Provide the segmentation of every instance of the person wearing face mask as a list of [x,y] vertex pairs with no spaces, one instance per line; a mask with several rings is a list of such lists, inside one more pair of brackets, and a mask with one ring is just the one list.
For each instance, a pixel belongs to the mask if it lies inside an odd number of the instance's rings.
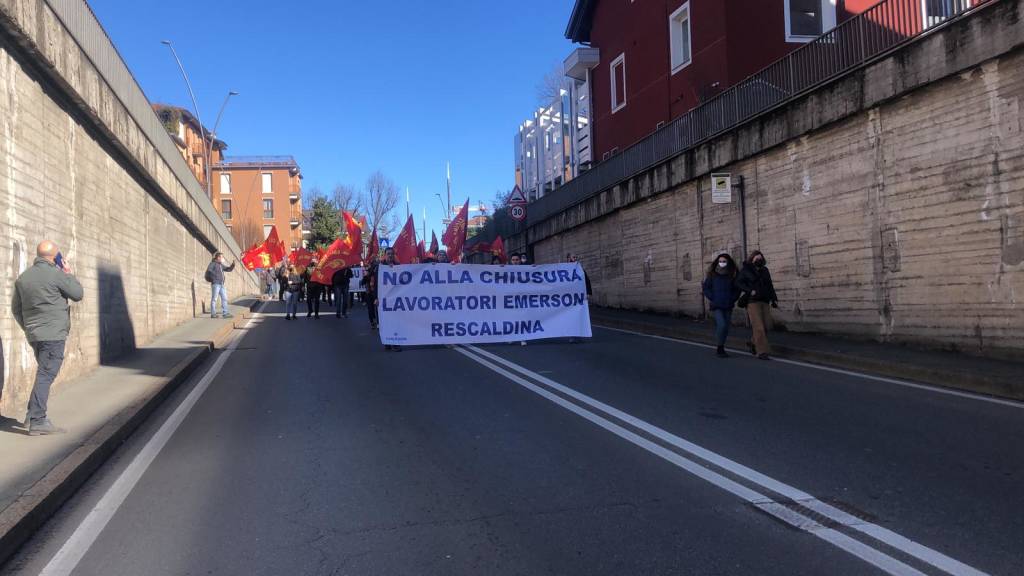
[[729,254],[723,253],[718,255],[709,267],[702,285],[703,296],[708,299],[711,311],[715,319],[717,348],[716,355],[722,358],[729,357],[725,350],[725,345],[731,323],[732,312],[736,302],[740,295],[740,291],[736,283],[737,269],[735,262]]
[[749,345],[752,353],[764,361],[769,358],[770,349],[767,336],[767,331],[771,323],[770,306],[778,308],[778,301],[770,273],[766,265],[766,259],[761,251],[754,251],[743,265],[736,282],[743,294],[741,298],[747,300],[747,306],[752,332],[752,341]]

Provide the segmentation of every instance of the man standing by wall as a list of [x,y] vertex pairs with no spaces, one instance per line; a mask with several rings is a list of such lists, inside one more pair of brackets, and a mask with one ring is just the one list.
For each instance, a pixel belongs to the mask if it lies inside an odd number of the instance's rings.
[[209,265],[205,275],[206,280],[211,283],[211,297],[210,306],[211,318],[217,318],[216,306],[218,295],[220,296],[222,313],[223,318],[231,318],[232,316],[228,310],[228,297],[225,285],[225,278],[224,273],[233,271],[235,265],[234,261],[230,266],[224,266],[224,255],[220,252],[216,252],[213,259]]
[[37,256],[32,267],[23,272],[16,281],[12,307],[14,317],[25,333],[27,339],[34,351],[37,362],[37,372],[29,403],[26,424],[30,435],[35,436],[61,433],[65,431],[53,425],[47,417],[47,406],[50,387],[60,371],[64,358],[65,343],[70,329],[70,316],[68,299],[77,302],[83,298],[83,289],[53,242],[47,240],[40,243],[37,248]]

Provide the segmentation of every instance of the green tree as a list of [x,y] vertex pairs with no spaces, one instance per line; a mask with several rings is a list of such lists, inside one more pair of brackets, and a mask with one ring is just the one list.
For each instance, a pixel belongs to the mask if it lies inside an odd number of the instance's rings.
[[329,199],[321,196],[314,199],[312,205],[312,214],[310,224],[310,244],[312,249],[326,248],[339,237],[340,229],[339,215],[337,209]]

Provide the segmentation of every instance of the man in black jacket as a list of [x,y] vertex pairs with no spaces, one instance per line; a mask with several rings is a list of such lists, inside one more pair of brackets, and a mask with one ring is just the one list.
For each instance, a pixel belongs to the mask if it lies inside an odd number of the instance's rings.
[[302,274],[303,281],[306,289],[307,313],[307,317],[313,317],[319,320],[320,299],[323,286],[311,280],[312,271],[317,267],[317,261],[313,259]]
[[336,318],[347,317],[349,301],[349,294],[350,282],[354,274],[349,266],[345,266],[334,273],[332,277],[332,284],[335,303]]

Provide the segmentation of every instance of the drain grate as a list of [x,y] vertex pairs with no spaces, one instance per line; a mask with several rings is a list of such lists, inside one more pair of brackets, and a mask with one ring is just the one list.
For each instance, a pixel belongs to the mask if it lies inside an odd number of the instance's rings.
[[811,531],[821,527],[833,529],[869,523],[875,523],[876,517],[847,503],[832,499],[823,500],[813,498],[797,500],[788,499],[768,500],[750,503],[751,506],[792,527],[805,531]]

